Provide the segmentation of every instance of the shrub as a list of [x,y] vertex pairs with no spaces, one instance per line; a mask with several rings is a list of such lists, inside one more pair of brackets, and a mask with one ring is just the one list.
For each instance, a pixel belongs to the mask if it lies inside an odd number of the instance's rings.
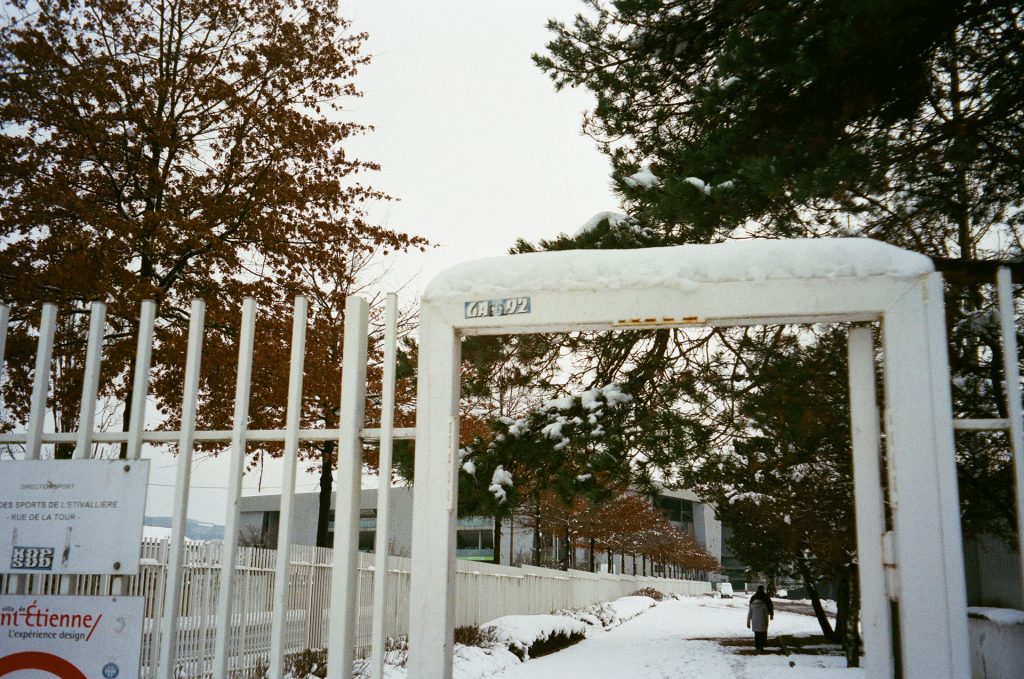
[[289,674],[294,677],[307,677],[311,675],[317,677],[326,677],[327,667],[327,649],[307,649],[286,656],[284,663],[285,674]]
[[[569,634],[565,634],[560,631],[551,635],[546,639],[538,641],[532,644],[526,651],[531,658],[536,658],[559,651],[584,639],[585,635],[578,632],[573,632]],[[509,649],[518,655],[520,653],[514,648]]]
[[666,597],[663,593],[651,587],[645,587],[632,593],[632,596],[647,596],[657,601],[661,601]]
[[[304,649],[306,650],[284,656],[284,675],[288,676],[305,678],[311,676],[324,678],[327,672],[327,649]],[[237,670],[230,673],[231,679],[266,679],[269,675],[269,660],[263,656],[254,667],[244,670]]]
[[496,631],[493,627],[486,627],[482,628],[471,625],[456,627],[454,631],[454,642],[460,644],[467,646],[489,647],[497,645],[499,642],[497,638]]

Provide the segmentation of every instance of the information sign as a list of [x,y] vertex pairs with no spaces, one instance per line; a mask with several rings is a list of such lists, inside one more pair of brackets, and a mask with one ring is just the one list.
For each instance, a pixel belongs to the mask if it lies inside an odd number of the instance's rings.
[[0,478],[0,573],[107,574],[136,574],[138,567],[149,465],[149,460],[34,460],[2,462]]
[[143,597],[16,596],[0,596],[0,677],[10,674],[25,679],[133,679],[138,678],[144,611]]

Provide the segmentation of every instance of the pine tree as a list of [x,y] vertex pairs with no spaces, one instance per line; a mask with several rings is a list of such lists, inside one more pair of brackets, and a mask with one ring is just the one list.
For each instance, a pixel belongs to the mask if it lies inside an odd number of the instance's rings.
[[[605,221],[583,234],[532,244],[519,242],[514,250],[656,246],[719,242],[730,238],[848,236],[877,238],[930,255],[947,274],[947,306],[955,415],[978,417],[1002,416],[1001,349],[991,321],[991,290],[978,285],[975,260],[1022,257],[1024,159],[1019,144],[1024,129],[1024,34],[1019,3],[970,1],[942,2],[851,0],[839,3],[620,0],[591,0],[573,24],[549,23],[555,38],[535,61],[559,87],[583,87],[595,94],[596,106],[584,117],[584,129],[612,159],[615,183],[629,217]],[[754,497],[792,497],[796,485],[763,487],[788,468],[777,447],[797,445],[795,428],[834,420],[830,412],[811,413],[805,424],[782,415],[762,419],[773,435],[749,441],[742,428],[758,399],[749,380],[771,366],[784,364],[801,353],[793,347],[814,338],[778,327],[737,331],[669,331],[585,337],[574,346],[594,364],[638,377],[618,376],[643,403],[658,384],[679,383],[678,400],[665,405],[693,414],[690,440],[672,449],[680,475],[705,473],[703,494],[719,499],[719,513],[741,515],[750,532],[735,539],[750,559],[768,569],[807,565],[795,540],[821,534],[809,523],[791,531],[781,519],[798,517],[775,500],[751,506]],[[1014,524],[1004,436],[959,435],[958,464],[965,530],[1010,533]],[[851,548],[849,526],[837,550],[813,540],[818,572],[842,579]],[[849,518],[812,502],[813,514],[826,530]],[[753,494],[725,504],[739,485]],[[828,449],[845,446],[839,427]],[[778,375],[779,382],[800,393],[804,387]],[[733,463],[714,479],[715,462]],[[831,471],[848,486],[842,465]],[[761,478],[751,476],[758,460]]]

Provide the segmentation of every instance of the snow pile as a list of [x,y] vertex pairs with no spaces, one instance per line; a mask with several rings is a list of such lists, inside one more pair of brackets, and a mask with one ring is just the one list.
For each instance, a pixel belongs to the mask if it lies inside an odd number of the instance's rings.
[[618,619],[620,624],[639,615],[649,608],[655,606],[657,602],[653,598],[645,596],[628,596],[617,599],[609,604]]
[[615,290],[655,286],[685,292],[696,291],[702,284],[725,282],[760,282],[771,280],[827,279],[872,276],[913,277],[935,271],[929,257],[866,238],[837,239],[765,240],[754,239],[707,245],[689,245],[629,250],[577,250],[533,253],[480,259],[452,267],[432,279],[423,296],[424,301],[464,300],[520,296],[536,292]]
[[[453,659],[453,668],[452,675],[453,679],[478,679],[498,673],[507,668],[520,664],[521,660],[505,646],[496,646],[488,648],[458,644],[454,646]],[[385,677],[391,676],[385,671]]]
[[529,658],[529,650],[538,643],[547,641],[558,635],[568,640],[574,637],[585,637],[587,632],[587,625],[579,620],[560,615],[507,615],[481,625],[481,629],[493,629],[496,640],[506,645],[517,655],[525,659]]
[[1014,609],[986,607],[968,607],[968,617],[984,619],[997,624],[1006,625],[1024,625],[1024,611]]
[[605,602],[591,605],[582,609],[565,609],[556,611],[556,615],[570,617],[585,623],[588,627],[587,637],[594,632],[612,629],[637,616],[658,603],[653,598],[642,596],[626,596],[611,602]]

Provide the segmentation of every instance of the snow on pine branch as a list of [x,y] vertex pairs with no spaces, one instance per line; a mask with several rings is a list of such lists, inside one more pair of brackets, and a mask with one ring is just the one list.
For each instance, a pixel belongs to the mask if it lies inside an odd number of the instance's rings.
[[623,179],[624,183],[631,188],[637,188],[650,189],[656,187],[660,182],[659,178],[654,175],[650,168],[644,168],[639,171]]
[[592,231],[606,220],[610,227],[614,228],[628,221],[629,217],[625,214],[609,211],[603,211],[596,214],[586,222],[576,231],[575,236],[580,236]]
[[507,498],[506,492],[503,486],[507,486],[511,487],[513,484],[513,478],[511,473],[504,470],[503,466],[499,465],[494,471],[492,475],[491,484],[488,489],[495,497],[499,502],[504,503]]
[[740,492],[729,497],[729,503],[734,504],[741,501],[749,501],[759,506],[772,500],[771,496],[762,493],[752,492]]

